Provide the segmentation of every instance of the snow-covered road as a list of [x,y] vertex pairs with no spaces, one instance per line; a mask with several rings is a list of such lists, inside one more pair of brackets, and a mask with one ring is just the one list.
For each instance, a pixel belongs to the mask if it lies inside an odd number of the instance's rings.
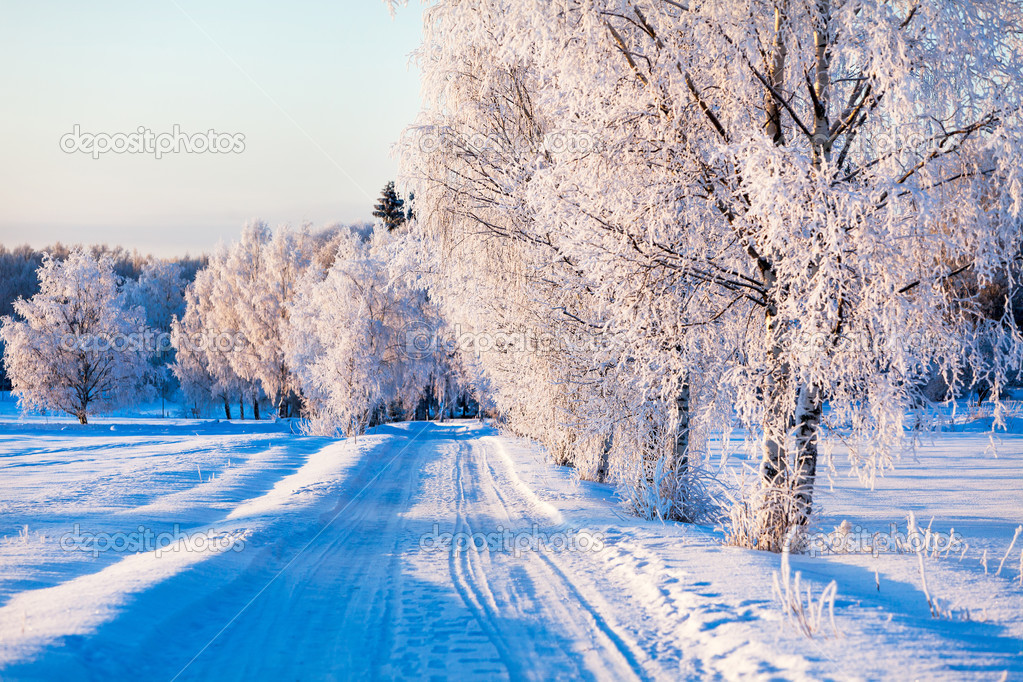
[[[237,520],[248,519],[248,545],[243,552],[136,554],[60,585],[17,594],[0,612],[7,680],[72,674],[101,680],[113,677],[159,679],[287,679],[420,678],[438,674],[477,678],[557,676],[643,679],[642,653],[593,601],[597,600],[550,551],[535,551],[539,544],[595,555],[601,540],[567,527],[556,509],[539,501],[516,477],[498,441],[477,425],[412,424],[381,429],[354,446],[359,455],[336,480],[336,489],[324,490],[300,510],[283,509],[279,502],[304,489],[286,477],[263,495],[243,502],[212,527],[238,532]],[[134,508],[152,508],[174,497],[195,497],[190,488]],[[305,466],[331,479],[314,454]],[[333,443],[325,447],[340,461],[347,448]],[[105,612],[94,620],[83,614],[79,596],[91,613]]]
[[[778,557],[724,546],[710,528],[640,521],[620,514],[608,487],[574,481],[569,471],[544,465],[538,450],[474,422],[387,425],[353,442],[297,436],[272,425],[170,423],[167,427],[123,420],[84,428],[24,425],[0,434],[0,473],[16,486],[8,489],[3,518],[29,527],[0,544],[0,679],[309,680],[334,679],[677,679],[688,676],[731,678],[847,678],[955,676],[964,669],[995,680],[1003,669],[1020,673],[1020,592],[1006,576],[985,590],[988,605],[1005,626],[987,622],[932,627],[904,556],[876,566],[887,598],[876,596],[873,573],[865,568],[794,556],[815,590],[837,575],[840,597],[836,604],[844,638],[806,640],[786,626],[768,587]],[[228,551],[102,552],[61,547],[71,522],[93,530],[167,529],[172,523],[236,542]],[[938,587],[946,570],[962,582],[972,576],[937,564],[929,569]],[[1015,477],[1021,458],[1001,459]]]
[[[509,486],[487,441],[467,438],[470,428],[414,425],[411,438],[394,440],[368,454],[352,472],[323,526],[309,540],[302,536],[283,541],[274,560],[258,564],[210,596],[214,601],[246,608],[223,632],[218,629],[224,620],[213,620],[193,642],[211,641],[181,673],[180,679],[210,678],[215,671],[219,679],[425,678],[437,672],[487,678],[538,672],[535,660],[567,676],[588,675],[627,680],[641,673],[635,653],[591,606],[571,579],[547,553],[525,552],[517,559],[464,541],[465,552],[440,546],[447,537],[434,532],[434,527],[453,533],[491,533],[500,528],[549,528],[558,522]],[[195,632],[202,624],[187,621],[170,625],[170,630]]]

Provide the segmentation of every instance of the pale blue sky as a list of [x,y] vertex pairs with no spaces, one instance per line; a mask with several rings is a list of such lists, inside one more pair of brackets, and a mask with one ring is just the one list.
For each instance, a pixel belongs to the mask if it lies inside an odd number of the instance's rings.
[[[421,5],[404,8],[393,21],[381,0],[283,1],[255,0],[0,0],[0,244],[42,246],[53,241],[116,244],[162,255],[209,250],[219,239],[234,237],[248,218],[259,217],[273,224],[367,220],[383,184],[397,173],[391,147],[418,109],[418,79],[408,57],[421,37]],[[133,133],[141,125],[157,133],[170,132],[175,123],[186,133],[209,131],[245,134],[245,151],[240,154],[173,154],[158,160],[147,154],[105,154],[99,158],[62,152],[58,142],[77,123],[85,133]]]

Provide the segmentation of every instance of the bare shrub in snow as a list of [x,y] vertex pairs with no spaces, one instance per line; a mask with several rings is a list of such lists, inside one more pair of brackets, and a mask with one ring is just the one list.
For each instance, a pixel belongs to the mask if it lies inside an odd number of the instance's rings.
[[[781,550],[781,568],[780,581],[778,572],[773,572],[773,593],[782,605],[783,612],[788,619],[806,638],[812,638],[816,635],[824,633],[823,627],[829,623],[835,637],[841,636],[836,624],[834,614],[834,604],[837,593],[837,582],[831,581],[818,597],[814,598],[811,587],[807,586],[804,594],[799,570],[792,576],[789,563],[789,543],[786,539]],[[825,621],[825,609],[827,613],[827,621]],[[790,535],[798,529],[793,528]]]

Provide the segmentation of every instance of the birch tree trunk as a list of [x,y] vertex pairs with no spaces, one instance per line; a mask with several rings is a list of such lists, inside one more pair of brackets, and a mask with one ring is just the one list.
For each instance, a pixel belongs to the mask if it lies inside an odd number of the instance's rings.
[[[772,58],[769,68],[768,79],[776,92],[780,92],[784,82],[785,63],[787,52],[783,33],[785,20],[782,3],[775,8],[774,42]],[[785,143],[784,134],[781,123],[781,106],[776,96],[768,90],[765,96],[765,110],[767,120],[765,130],[768,136],[779,146]]]
[[823,405],[820,392],[816,387],[799,385],[783,355],[786,336],[777,318],[768,317],[768,331],[772,339],[771,356],[772,367],[764,386],[764,443],[760,474],[765,504],[758,522],[761,533],[760,543],[763,548],[778,552],[790,528],[805,525],[811,514],[818,455],[819,428]]
[[606,483],[610,469],[610,456],[613,443],[613,436],[610,434],[604,438],[598,460],[597,467],[595,474],[597,483]]
[[684,475],[688,472],[689,462],[690,436],[691,422],[690,418],[691,406],[691,389],[688,381],[682,381],[678,393],[675,406],[677,422],[675,428],[675,438],[672,467],[675,472],[680,475]]
[[[800,385],[784,355],[798,322],[778,318],[779,304],[787,292],[778,289],[776,270],[772,264],[766,263],[760,266],[765,283],[774,298],[767,307],[765,318],[769,347],[769,369],[764,385],[764,443],[760,474],[765,497],[759,524],[763,549],[779,550],[791,527],[805,525],[811,515],[817,464],[819,427],[822,411],[822,397],[817,387]],[[807,77],[813,117],[813,161],[815,170],[830,159],[831,149],[828,97],[830,82],[829,46],[830,0],[818,0],[814,35],[815,65],[813,82]],[[774,62],[770,76],[775,92],[781,93],[785,75],[775,68],[784,68],[784,14],[776,9],[776,30]],[[767,131],[770,135],[781,122],[774,95],[768,93]],[[783,144],[783,138],[776,134],[772,137],[776,144]]]

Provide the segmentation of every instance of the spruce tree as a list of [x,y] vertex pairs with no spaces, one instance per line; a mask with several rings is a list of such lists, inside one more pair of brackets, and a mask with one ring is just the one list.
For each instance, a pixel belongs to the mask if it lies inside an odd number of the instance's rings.
[[394,181],[387,182],[381,194],[380,200],[375,206],[373,216],[382,219],[389,232],[393,231],[402,225],[406,220],[406,215],[404,209],[404,200],[399,197],[395,189]]

